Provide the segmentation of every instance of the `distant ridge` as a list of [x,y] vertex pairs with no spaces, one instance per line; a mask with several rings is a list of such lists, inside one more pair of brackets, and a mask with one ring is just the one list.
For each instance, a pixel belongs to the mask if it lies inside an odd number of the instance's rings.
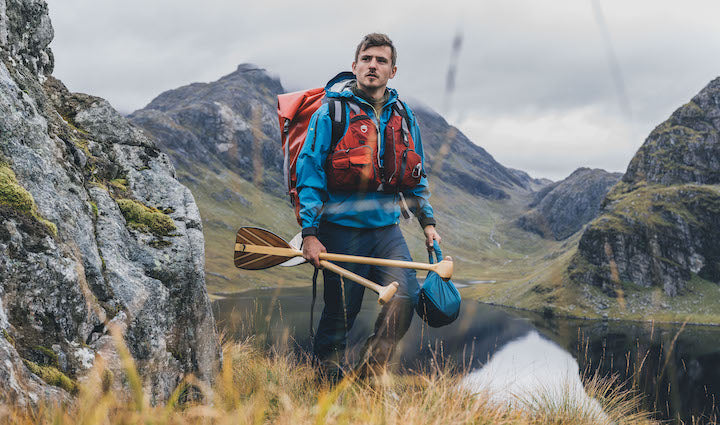
[[614,295],[626,281],[644,287],[658,287],[671,296],[682,294],[693,276],[720,284],[720,177],[720,77],[711,82],[686,104],[675,111],[668,119],[653,130],[631,161],[621,182],[614,186],[604,201],[602,214],[590,224],[580,240],[578,252],[569,269],[574,280],[578,282],[588,282]]

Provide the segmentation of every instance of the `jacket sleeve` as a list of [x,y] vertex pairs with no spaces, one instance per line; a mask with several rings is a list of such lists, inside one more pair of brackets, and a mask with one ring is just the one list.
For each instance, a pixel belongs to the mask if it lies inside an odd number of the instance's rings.
[[[427,177],[423,176],[417,186],[407,191],[403,192],[407,199],[410,210],[418,219],[420,226],[423,228],[428,225],[435,225],[436,221],[434,217],[433,209],[429,201],[430,194]],[[424,152],[419,127],[414,114],[410,113],[412,124],[411,133],[415,146],[415,150],[420,156],[422,161],[423,171],[425,170],[425,163]]]
[[305,142],[301,150],[296,167],[297,179],[297,186],[300,203],[300,216],[302,223],[303,235],[316,235],[324,203],[328,200],[326,172],[324,166],[330,146],[332,123],[328,113],[328,105],[323,105],[313,115],[310,122]]

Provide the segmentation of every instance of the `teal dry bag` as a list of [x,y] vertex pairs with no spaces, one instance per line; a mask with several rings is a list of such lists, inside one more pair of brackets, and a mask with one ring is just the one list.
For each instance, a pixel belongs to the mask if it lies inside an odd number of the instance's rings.
[[[417,306],[416,311],[421,318],[431,327],[439,327],[447,325],[453,322],[458,316],[460,311],[461,297],[451,280],[445,281],[435,272],[429,271],[421,289]],[[429,251],[429,262],[434,264],[433,253],[439,263],[442,259],[442,252],[437,242],[438,241],[434,241],[434,253]]]

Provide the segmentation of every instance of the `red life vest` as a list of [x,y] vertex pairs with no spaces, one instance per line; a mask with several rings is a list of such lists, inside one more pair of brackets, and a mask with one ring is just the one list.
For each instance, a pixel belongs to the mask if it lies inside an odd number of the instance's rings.
[[[346,132],[331,149],[326,165],[326,171],[329,189],[337,191],[349,191],[370,192],[379,190],[388,193],[395,193],[415,187],[424,175],[420,156],[415,150],[415,146],[409,127],[409,118],[403,103],[399,100],[393,104],[391,116],[385,128],[383,140],[384,146],[382,162],[379,153],[379,132],[375,122],[355,102],[344,99],[334,99],[329,101],[330,113],[335,128],[335,121],[340,121],[340,128],[344,128],[345,115],[344,110],[345,104],[349,109],[349,121]],[[339,114],[334,111],[341,107]]]

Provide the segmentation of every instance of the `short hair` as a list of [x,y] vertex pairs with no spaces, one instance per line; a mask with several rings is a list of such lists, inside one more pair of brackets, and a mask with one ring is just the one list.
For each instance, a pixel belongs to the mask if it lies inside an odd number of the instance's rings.
[[355,62],[357,62],[359,57],[360,52],[368,48],[372,47],[385,46],[389,46],[391,50],[391,62],[393,66],[396,64],[397,54],[396,50],[391,39],[385,34],[379,33],[371,33],[366,35],[365,35],[363,39],[359,44],[356,49],[355,56]]

